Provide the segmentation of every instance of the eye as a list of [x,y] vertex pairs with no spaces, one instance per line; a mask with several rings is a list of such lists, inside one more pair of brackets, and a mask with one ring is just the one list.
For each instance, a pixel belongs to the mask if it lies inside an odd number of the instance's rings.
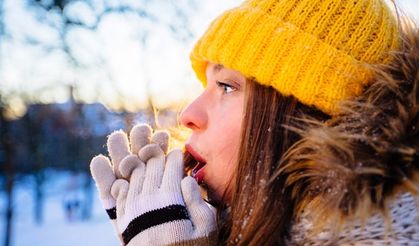
[[226,94],[233,92],[237,90],[234,86],[230,86],[232,85],[219,81],[216,81],[217,86],[223,89],[223,93]]

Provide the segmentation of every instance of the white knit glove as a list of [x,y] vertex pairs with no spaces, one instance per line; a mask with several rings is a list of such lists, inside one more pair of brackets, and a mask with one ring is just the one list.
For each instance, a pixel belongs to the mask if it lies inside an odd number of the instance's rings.
[[[193,178],[187,177],[182,180],[183,174],[183,153],[179,150],[174,150],[168,155],[166,160],[164,155],[167,150],[169,137],[166,132],[156,132],[151,139],[151,128],[147,125],[136,125],[130,133],[131,148],[125,133],[121,131],[115,132],[108,137],[108,149],[112,162],[107,157],[100,155],[94,158],[91,163],[91,170],[97,186],[103,204],[111,218],[115,228],[122,241],[132,246],[141,245],[215,245],[216,233],[216,227],[214,211],[205,202],[201,197],[197,183]],[[140,155],[135,155],[141,150]]]
[[[96,183],[101,202],[107,213],[117,234],[123,244],[122,233],[117,224],[116,199],[113,198],[111,194],[111,188],[115,181],[119,179],[123,179],[122,175],[119,170],[120,163],[124,158],[128,158],[125,160],[138,160],[138,151],[147,144],[152,143],[157,143],[165,153],[168,147],[169,135],[164,131],[157,131],[151,138],[152,132],[151,127],[146,124],[141,124],[133,127],[130,133],[130,137],[131,147],[129,143],[127,135],[122,131],[117,131],[111,134],[108,138],[107,145],[108,151],[112,161],[103,155],[99,155],[93,158],[90,165],[92,176]],[[133,162],[135,165],[136,161]]]
[[216,221],[214,212],[205,202],[200,195],[198,183],[192,177],[185,177],[182,181],[183,173],[183,152],[178,149],[173,150],[166,156],[158,144],[148,144],[139,151],[138,159],[128,157],[122,160],[119,168],[123,177],[129,177],[129,181],[121,179],[116,180],[112,186],[111,192],[116,201],[117,223],[122,232],[123,239],[127,246],[150,245],[214,245],[216,234]]

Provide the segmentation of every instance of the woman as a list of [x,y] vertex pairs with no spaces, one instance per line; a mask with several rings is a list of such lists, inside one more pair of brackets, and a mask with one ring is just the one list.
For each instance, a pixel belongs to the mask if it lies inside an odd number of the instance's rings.
[[419,242],[419,134],[418,77],[419,37],[417,28],[412,24],[398,20],[383,0],[316,0],[285,1],[279,0],[249,0],[217,18],[197,43],[191,54],[192,67],[205,87],[204,92],[184,110],[181,116],[181,123],[193,131],[186,144],[185,164],[197,181],[208,190],[211,203],[218,207],[220,227],[216,244],[266,245],[312,245],[379,244],[413,245]]

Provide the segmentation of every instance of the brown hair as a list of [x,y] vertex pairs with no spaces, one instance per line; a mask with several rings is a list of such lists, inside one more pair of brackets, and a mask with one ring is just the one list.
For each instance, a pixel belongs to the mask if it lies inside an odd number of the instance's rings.
[[296,124],[302,124],[298,117],[307,115],[324,121],[329,117],[320,111],[302,104],[291,96],[285,97],[271,87],[261,85],[251,78],[247,83],[244,115],[241,136],[242,140],[238,156],[238,163],[234,178],[228,188],[231,194],[231,203],[228,207],[229,211],[227,219],[221,220],[219,240],[220,244],[263,245],[268,245],[276,243],[284,244],[292,217],[293,209],[290,192],[284,188],[285,177],[280,176],[271,180],[276,170],[280,168],[281,158],[284,154],[300,137],[294,132],[283,126],[292,126]]

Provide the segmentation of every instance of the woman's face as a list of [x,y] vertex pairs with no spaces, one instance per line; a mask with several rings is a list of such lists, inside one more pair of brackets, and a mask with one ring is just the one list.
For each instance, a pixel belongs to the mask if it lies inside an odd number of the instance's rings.
[[[204,183],[209,189],[215,199],[221,199],[228,184],[233,175],[235,168],[239,145],[242,119],[243,114],[246,79],[240,72],[223,67],[222,65],[209,63],[206,70],[207,86],[200,96],[198,97],[184,109],[180,117],[181,123],[192,130],[192,134],[187,141],[185,146],[188,152],[194,156],[201,164],[197,166],[193,172],[195,178],[200,183]],[[229,200],[229,196],[227,193],[225,199]]]

